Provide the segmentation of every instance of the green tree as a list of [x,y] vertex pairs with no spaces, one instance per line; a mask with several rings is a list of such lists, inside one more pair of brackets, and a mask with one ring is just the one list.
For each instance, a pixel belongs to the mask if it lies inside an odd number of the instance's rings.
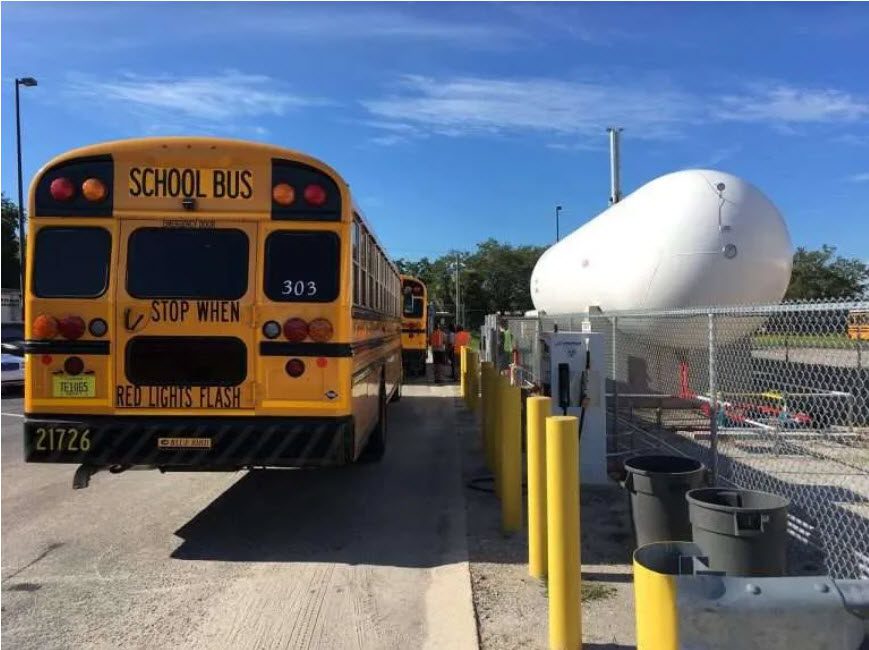
[[852,299],[864,297],[869,289],[869,265],[856,258],[848,258],[837,256],[835,247],[824,245],[819,250],[809,250],[800,246],[794,255],[792,276],[785,298],[789,300],[832,299]]
[[455,266],[457,255],[461,262],[460,290],[467,321],[464,325],[474,328],[481,324],[485,314],[501,311],[520,312],[533,308],[530,293],[530,278],[533,267],[545,248],[536,246],[513,246],[490,239],[478,244],[474,252],[452,251],[434,260],[425,257],[418,260],[398,259],[396,263],[403,273],[418,277],[427,285],[430,299],[439,309],[451,312],[455,311]]
[[2,274],[2,287],[19,289],[20,277],[20,249],[18,235],[18,212],[16,204],[2,194],[2,236],[0,254],[0,274]]

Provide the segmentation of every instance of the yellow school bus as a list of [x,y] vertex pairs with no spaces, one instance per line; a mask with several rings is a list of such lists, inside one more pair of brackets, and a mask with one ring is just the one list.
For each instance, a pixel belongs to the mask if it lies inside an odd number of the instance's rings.
[[850,339],[857,340],[869,340],[869,311],[865,310],[851,310],[848,314],[846,328],[847,335]]
[[36,174],[29,193],[30,234],[27,245],[25,349],[30,358],[26,371],[24,445],[27,462],[80,463],[74,484],[82,487],[94,471],[144,466],[163,469],[226,469],[348,464],[362,458],[380,459],[386,447],[387,403],[401,394],[400,277],[353,200],[347,183],[331,167],[305,154],[273,146],[224,139],[175,137],[124,140],[72,150],[52,160]]
[[425,375],[428,340],[428,313],[427,290],[426,285],[417,278],[401,274],[402,316],[402,325],[401,334],[404,371],[407,376],[416,375]]

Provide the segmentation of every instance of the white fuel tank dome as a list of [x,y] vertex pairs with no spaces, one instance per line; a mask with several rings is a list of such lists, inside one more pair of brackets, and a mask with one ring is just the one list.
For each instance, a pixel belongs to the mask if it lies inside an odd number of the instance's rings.
[[790,280],[793,251],[791,240],[783,218],[771,201],[749,182],[728,173],[712,170],[683,170],[656,178],[609,208],[545,251],[535,266],[531,279],[531,296],[536,309],[550,315],[581,313],[596,305],[604,312],[628,310],[664,310],[699,306],[774,303],[782,300]]

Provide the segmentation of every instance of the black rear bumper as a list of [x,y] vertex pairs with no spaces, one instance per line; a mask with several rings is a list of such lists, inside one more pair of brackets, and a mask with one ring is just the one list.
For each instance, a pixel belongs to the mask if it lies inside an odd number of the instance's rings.
[[351,416],[330,418],[274,417],[212,417],[62,416],[48,415],[26,415],[24,426],[24,449],[26,462],[86,464],[100,466],[131,466],[186,467],[224,469],[248,466],[294,467],[336,465],[353,462],[353,421]]

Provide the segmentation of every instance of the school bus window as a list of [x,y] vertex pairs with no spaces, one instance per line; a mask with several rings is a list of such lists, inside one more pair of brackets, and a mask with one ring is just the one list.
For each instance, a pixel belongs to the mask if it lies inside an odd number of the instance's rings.
[[36,247],[33,274],[33,293],[37,296],[47,298],[66,298],[70,297],[95,298],[104,294],[108,286],[111,244],[111,235],[106,229],[94,227],[46,227],[39,230],[36,236]]
[[352,249],[353,267],[353,300],[354,304],[360,304],[360,268],[359,225],[358,221],[354,221],[351,228]]
[[130,235],[127,258],[127,290],[130,295],[137,298],[194,298],[236,300],[246,294],[248,283],[248,237],[242,230],[233,229],[139,228]]
[[335,233],[312,231],[276,231],[269,235],[265,244],[265,270],[264,291],[270,300],[283,302],[331,302],[338,297],[339,287],[340,239]]

